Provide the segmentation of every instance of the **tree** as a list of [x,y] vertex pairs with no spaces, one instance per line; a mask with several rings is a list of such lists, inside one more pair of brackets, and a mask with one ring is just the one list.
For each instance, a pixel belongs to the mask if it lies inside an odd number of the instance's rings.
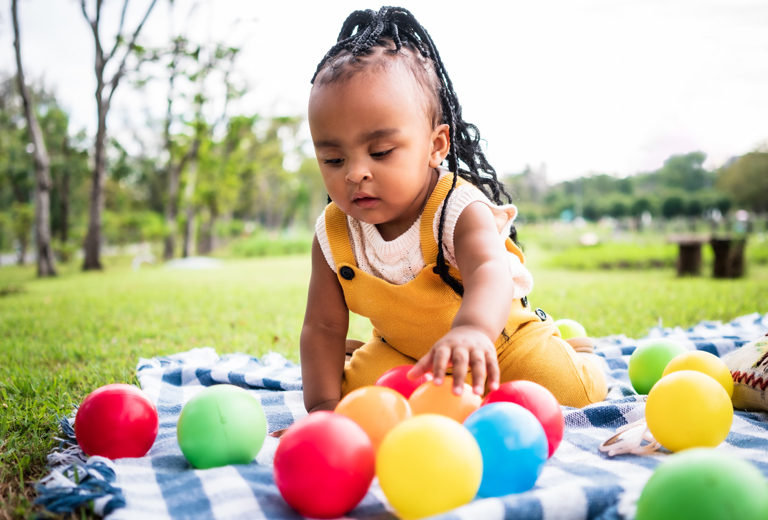
[[6,78],[0,84],[0,170],[3,174],[0,178],[0,189],[0,206],[8,208],[13,202],[28,203],[31,199],[34,187],[34,180],[30,174],[34,169],[34,164],[27,150],[29,143],[24,116],[23,106],[19,101],[15,78]]
[[734,202],[759,213],[768,211],[768,198],[766,194],[768,190],[768,151],[765,147],[743,155],[731,164],[720,170],[716,186],[727,192]]
[[108,63],[114,58],[124,45],[125,41],[123,31],[129,0],[124,0],[118,32],[113,47],[109,53],[105,53],[99,31],[99,25],[101,16],[102,0],[96,0],[96,10],[94,18],[89,17],[85,0],[81,0],[81,9],[92,30],[95,44],[95,72],[97,83],[95,95],[96,99],[98,119],[97,131],[94,143],[94,165],[91,191],[88,229],[84,247],[85,258],[83,266],[85,270],[101,269],[100,252],[102,237],[102,216],[104,208],[104,185],[106,174],[106,156],[105,152],[107,127],[106,120],[114,94],[122,77],[126,74],[128,58],[140,49],[136,43],[141,30],[158,0],[152,0],[142,19],[133,32],[117,69],[108,81],[105,77],[105,70]]
[[658,171],[658,175],[663,184],[669,187],[682,189],[689,192],[699,190],[707,186],[711,186],[712,174],[703,168],[703,164],[707,157],[705,153],[699,151],[681,155],[674,155],[667,159],[662,168]]
[[31,232],[34,220],[34,208],[28,203],[14,202],[11,208],[11,226],[14,236],[19,244],[18,259],[18,265],[24,265],[26,258],[26,253],[28,248],[30,232]]
[[732,206],[732,201],[727,197],[719,197],[715,202],[715,206],[722,216],[722,217],[726,217],[728,213]]
[[[199,67],[189,76],[196,84],[195,102],[195,115],[192,124],[194,131],[194,137],[192,143],[195,153],[189,155],[187,163],[187,177],[184,193],[185,221],[184,238],[182,250],[182,257],[188,257],[193,253],[196,234],[195,224],[198,208],[196,202],[196,186],[198,179],[200,145],[211,140],[214,133],[219,126],[227,120],[227,112],[230,101],[242,95],[245,91],[238,91],[229,80],[234,68],[235,60],[240,52],[240,48],[230,47],[219,43],[214,46],[197,48],[194,55]],[[207,81],[211,73],[216,71],[222,72],[222,79],[220,85],[224,85],[225,93],[224,100],[220,115],[215,121],[209,124],[205,117],[204,109],[206,104],[210,100],[207,94],[210,87]],[[203,170],[204,175],[210,170]]]
[[236,116],[229,120],[226,134],[220,143],[212,143],[201,147],[201,174],[198,189],[200,203],[206,211],[208,217],[201,225],[201,240],[197,247],[200,254],[208,254],[216,248],[216,221],[224,212],[231,214],[240,187],[241,171],[252,167],[257,140],[253,128],[257,117]]
[[694,198],[689,200],[685,205],[685,213],[689,220],[689,224],[691,231],[695,231],[696,227],[696,223],[701,216],[704,210],[702,203],[699,199]]
[[21,48],[18,19],[18,11],[17,0],[12,0],[12,15],[15,39],[14,44],[17,68],[17,78],[19,91],[23,101],[24,110],[30,142],[33,148],[32,152],[35,168],[35,180],[34,197],[35,215],[34,222],[37,268],[38,277],[56,276],[56,271],[53,253],[51,245],[50,206],[51,179],[50,172],[50,159],[46,149],[45,142],[34,108],[30,93],[25,81],[21,57]]
[[171,57],[168,67],[169,86],[168,90],[166,116],[164,127],[164,139],[165,147],[168,158],[166,167],[168,174],[168,198],[165,210],[166,235],[164,239],[164,259],[169,260],[174,257],[177,228],[178,202],[178,197],[181,173],[189,160],[197,154],[200,143],[196,138],[188,149],[178,160],[174,155],[174,144],[171,134],[171,127],[173,120],[173,103],[175,99],[175,89],[177,77],[180,73],[180,60],[185,54],[187,40],[180,36],[174,38],[172,50],[167,54]]
[[685,205],[683,199],[677,196],[672,196],[665,199],[662,204],[662,214],[665,218],[670,219],[683,214]]
[[644,197],[640,197],[635,200],[632,204],[630,210],[631,215],[635,220],[635,226],[637,230],[642,230],[642,217],[644,213],[651,211],[651,205],[650,200]]

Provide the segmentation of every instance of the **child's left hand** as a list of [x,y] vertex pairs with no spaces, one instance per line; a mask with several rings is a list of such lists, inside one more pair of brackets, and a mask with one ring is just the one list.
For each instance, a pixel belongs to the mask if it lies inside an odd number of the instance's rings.
[[457,395],[461,395],[468,370],[471,369],[473,380],[473,393],[480,395],[484,393],[486,377],[490,391],[498,389],[500,376],[495,345],[482,331],[470,326],[459,326],[451,329],[448,333],[435,343],[428,353],[409,371],[408,378],[416,379],[429,372],[433,372],[435,384],[441,385],[445,376],[447,367],[453,366],[453,392]]

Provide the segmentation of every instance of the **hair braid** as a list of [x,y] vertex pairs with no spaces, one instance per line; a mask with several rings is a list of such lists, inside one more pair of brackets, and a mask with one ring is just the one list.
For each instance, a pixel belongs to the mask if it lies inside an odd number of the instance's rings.
[[[480,145],[481,138],[476,126],[463,120],[462,109],[450,78],[431,37],[427,31],[406,8],[384,6],[379,11],[359,10],[350,14],[343,24],[335,45],[327,52],[318,65],[310,82],[314,83],[318,75],[329,63],[334,64],[337,58],[350,55],[353,63],[365,63],[357,58],[371,55],[373,47],[385,47],[387,54],[408,56],[401,52],[402,47],[417,51],[425,59],[431,60],[440,85],[438,91],[442,113],[442,123],[449,126],[450,143],[448,157],[448,167],[453,176],[452,183],[443,203],[438,229],[438,256],[434,270],[458,295],[463,296],[463,285],[449,273],[449,268],[444,256],[443,233],[447,203],[455,188],[459,176],[472,183],[496,204],[510,203],[512,198],[498,178],[495,170],[489,163]],[[513,224],[509,236],[517,243],[517,233]],[[395,49],[388,48],[388,44],[394,43]]]

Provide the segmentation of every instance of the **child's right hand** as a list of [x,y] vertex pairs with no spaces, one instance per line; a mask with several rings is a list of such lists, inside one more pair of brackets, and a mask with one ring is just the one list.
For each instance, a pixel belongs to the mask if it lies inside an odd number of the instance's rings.
[[490,392],[498,388],[500,376],[496,351],[494,343],[482,331],[470,326],[460,326],[452,328],[448,333],[435,343],[428,353],[414,365],[407,375],[411,379],[416,379],[428,372],[432,372],[434,376],[434,383],[438,385],[442,384],[448,367],[453,366],[453,391],[455,395],[461,395],[468,370],[471,369],[473,381],[473,392],[478,395],[482,395],[485,389],[486,379]]

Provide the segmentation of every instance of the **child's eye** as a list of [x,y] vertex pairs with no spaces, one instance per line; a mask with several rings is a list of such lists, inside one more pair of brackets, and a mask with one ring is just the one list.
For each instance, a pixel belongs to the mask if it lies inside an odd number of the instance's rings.
[[394,149],[390,149],[390,150],[383,151],[381,152],[371,153],[370,155],[375,158],[379,158],[384,157],[390,154]]
[[335,165],[339,165],[341,164],[343,160],[341,159],[326,159],[325,161],[324,159],[324,164]]

